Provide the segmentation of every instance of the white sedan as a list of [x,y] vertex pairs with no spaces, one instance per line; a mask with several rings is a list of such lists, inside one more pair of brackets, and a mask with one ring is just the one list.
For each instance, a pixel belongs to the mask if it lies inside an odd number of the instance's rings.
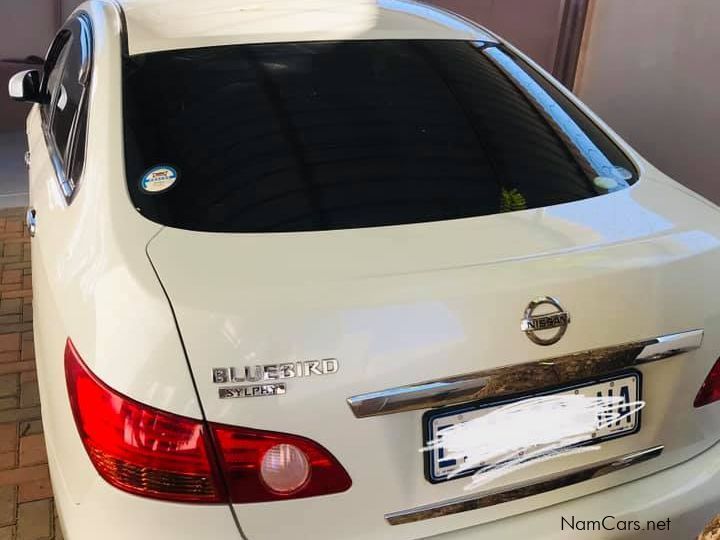
[[494,34],[456,15],[409,0],[241,1],[91,0],[73,13],[51,46],[43,70],[19,73],[9,83],[12,98],[35,103],[27,122],[36,351],[50,471],[66,540],[307,539],[530,538],[689,538],[720,508],[720,331],[720,214],[717,207],[654,169],[542,69]]

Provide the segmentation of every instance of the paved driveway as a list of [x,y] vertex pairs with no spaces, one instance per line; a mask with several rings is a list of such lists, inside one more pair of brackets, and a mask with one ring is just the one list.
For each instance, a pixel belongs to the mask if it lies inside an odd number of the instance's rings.
[[0,540],[37,540],[62,539],[55,520],[40,414],[40,407],[35,370],[32,324],[30,245],[24,226],[24,208],[0,210]]
[[[27,171],[24,162],[24,154],[26,150],[26,140],[24,131],[11,131],[9,132],[0,132],[0,208],[27,207],[28,186]],[[0,540],[4,540],[0,535]]]

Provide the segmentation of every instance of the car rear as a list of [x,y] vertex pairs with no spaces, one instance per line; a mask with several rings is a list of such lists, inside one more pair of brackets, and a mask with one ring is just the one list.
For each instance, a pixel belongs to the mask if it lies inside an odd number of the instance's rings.
[[[713,446],[719,429],[713,405],[696,408],[693,403],[718,354],[712,269],[718,262],[717,242],[712,234],[676,224],[658,235],[656,220],[626,221],[617,235],[638,234],[638,240],[616,240],[587,248],[588,235],[602,215],[617,217],[617,203],[641,212],[650,190],[668,201],[659,214],[712,219],[715,211],[648,181],[648,188],[592,200],[585,209],[546,211],[470,222],[324,235],[218,236],[165,229],[148,248],[175,309],[205,412],[209,421],[305,436],[328,449],[352,477],[349,491],[324,497],[234,506],[239,520],[249,535],[289,535],[298,524],[271,520],[279,506],[300,521],[306,534],[321,538],[417,538],[504,518],[613,487],[683,462]],[[601,443],[593,451],[563,456],[514,470],[468,493],[468,477],[433,483],[422,447],[427,444],[428,415],[503,403],[517,396],[534,398],[549,391],[573,392],[577,384],[592,385],[602,378],[621,381],[637,376],[632,392],[645,403],[635,430]],[[592,474],[557,491],[551,487],[505,503],[500,497],[486,507],[451,508],[447,516],[423,509],[462,498],[509,492],[520,485],[542,484],[547,477],[616,460],[653,450],[652,458],[594,480]],[[563,340],[547,349],[533,344],[519,328],[526,303],[541,293],[553,294],[573,317]],[[508,386],[477,402],[446,397],[443,386],[458,376],[486,375],[505,369]],[[433,408],[419,406],[384,412],[381,407],[356,415],[347,399],[380,397],[383,402],[409,388],[435,385]],[[245,367],[299,363],[336,357],[339,371],[299,378],[246,379]],[[517,252],[524,236],[511,233],[528,229],[565,230],[563,249],[549,253]],[[693,337],[689,351],[662,349],[672,357],[634,361],[645,348],[677,334]],[[500,262],[483,260],[488,250],[479,248],[473,261],[466,242],[447,238],[473,238],[477,246],[489,247],[500,230],[510,241],[491,250]],[[234,390],[282,382],[285,394],[251,397]],[[555,367],[580,354],[580,369],[559,377]],[[236,380],[213,382],[215,369],[235,367]],[[553,435],[555,421],[536,416],[534,422]],[[484,437],[498,440],[509,429],[500,425]],[[337,519],[306,518],[320,511]],[[337,258],[351,243],[354,253]],[[438,258],[446,264],[429,266]]]
[[[131,56],[126,62],[126,141],[128,186],[135,205],[150,219],[168,226],[148,245],[148,253],[174,309],[207,421],[246,430],[279,433],[278,444],[299,448],[291,437],[305,437],[327,450],[352,480],[352,487],[317,493],[301,482],[284,496],[267,487],[253,498],[235,473],[225,471],[236,515],[248,536],[288,536],[299,527],[312,538],[418,538],[497,520],[626,482],[687,460],[715,443],[719,426],[710,408],[696,409],[693,400],[717,355],[713,269],[718,265],[717,211],[653,180],[651,170],[638,182],[642,169],[567,98],[515,53],[496,43],[437,40],[376,40],[245,45]],[[521,448],[506,448],[516,461],[469,491],[465,475],[452,475],[441,454],[421,451],[442,428],[478,417],[517,400],[540,431]],[[530,400],[571,395],[612,397],[614,389],[635,411],[585,439],[540,460],[516,459],[558,436],[555,417]],[[526,306],[543,295],[554,299],[569,319],[558,343],[536,343],[520,329]],[[142,173],[163,162],[179,170],[179,181],[161,194],[143,192]],[[520,429],[515,417],[476,435],[495,440]],[[456,378],[489,380],[455,396]],[[146,90],[155,79],[169,80],[172,89]],[[417,392],[420,397],[394,408],[398,395]],[[216,440],[221,460],[238,450]],[[215,90],[199,96],[192,83]],[[279,507],[290,520],[272,520]],[[254,454],[258,471],[266,450]],[[293,471],[293,455],[286,454],[284,464]],[[552,338],[553,328],[536,332]]]
[[[213,531],[215,537],[351,539],[499,536],[512,538],[521,527],[532,527],[539,539],[560,536],[560,516],[597,510],[632,519],[633,511],[656,520],[672,517],[683,532],[710,516],[720,493],[711,481],[692,483],[686,477],[715,469],[719,428],[713,366],[719,354],[716,268],[720,263],[718,208],[683,190],[638,157],[520,54],[494,39],[409,39],[389,33],[381,37],[233,44],[129,52],[122,60],[124,161],[123,185],[139,220],[159,227],[145,239],[147,259],[170,305],[201,414],[185,416],[118,389],[118,380],[99,376],[93,353],[67,341],[64,359],[73,417],[88,457],[103,480],[87,508],[136,508],[140,515],[156,514],[175,538]],[[603,429],[560,430],[559,420],[572,402],[593,403],[610,398],[612,419]],[[466,440],[468,451],[448,457],[442,447],[430,449],[441,428],[482,427]],[[457,469],[475,447],[486,452],[470,468]],[[651,534],[643,530],[606,533],[606,537]],[[78,509],[69,509],[67,520],[78,522]]]

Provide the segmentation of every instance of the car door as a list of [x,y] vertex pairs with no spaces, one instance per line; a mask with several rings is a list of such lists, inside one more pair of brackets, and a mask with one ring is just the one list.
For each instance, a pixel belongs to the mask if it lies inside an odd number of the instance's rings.
[[[64,381],[62,352],[67,334],[67,322],[73,315],[73,308],[59,299],[58,293],[72,277],[67,265],[72,249],[73,223],[77,222],[75,215],[80,209],[73,202],[82,176],[85,153],[85,137],[91,62],[91,29],[89,20],[83,13],[70,19],[57,35],[50,48],[44,65],[41,89],[45,97],[42,104],[34,106],[29,116],[27,128],[30,153],[29,166],[29,194],[28,226],[32,228],[32,251],[33,297],[36,357],[39,382],[43,404],[43,418],[48,435],[55,430],[75,429],[70,425],[63,425],[71,416],[65,411],[67,399],[65,385],[56,381]],[[47,440],[62,441],[58,444],[71,444],[67,437],[61,438],[48,436]]]

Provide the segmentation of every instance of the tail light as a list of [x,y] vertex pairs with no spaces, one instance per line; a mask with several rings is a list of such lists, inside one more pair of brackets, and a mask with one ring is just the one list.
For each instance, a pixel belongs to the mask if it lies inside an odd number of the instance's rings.
[[195,420],[170,414],[144,405],[114,392],[91,373],[82,361],[72,342],[68,339],[65,352],[65,369],[70,401],[78,431],[90,458],[100,475],[112,485],[129,492],[150,497],[178,501],[219,502],[225,499],[218,472],[213,465],[212,452],[203,423]]
[[221,449],[221,465],[228,481],[230,497],[233,502],[251,502],[313,496],[346,491],[351,485],[351,481],[346,471],[329,452],[309,439],[291,435],[225,426],[213,426],[212,430]]
[[697,408],[714,402],[720,400],[720,359],[718,359],[706,377],[694,400],[694,407]]
[[165,500],[198,503],[253,502],[291,499],[343,492],[351,487],[351,480],[344,468],[326,449],[311,440],[292,435],[209,423],[173,414],[142,404],[116,392],[101,381],[87,368],[69,338],[65,350],[65,371],[71,407],[80,436],[91,461],[100,475],[113,486],[136,495]]

